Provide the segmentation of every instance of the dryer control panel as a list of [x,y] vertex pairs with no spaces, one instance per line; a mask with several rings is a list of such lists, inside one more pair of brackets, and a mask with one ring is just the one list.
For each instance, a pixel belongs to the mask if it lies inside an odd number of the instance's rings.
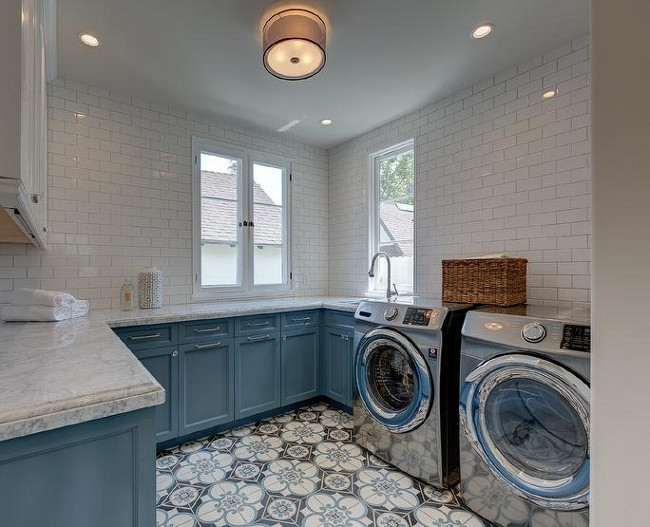
[[430,322],[433,313],[434,312],[430,309],[415,307],[408,307],[402,323],[406,325],[423,326],[428,326]]
[[497,313],[483,312],[477,310],[469,312],[466,318],[462,333],[466,337],[472,337],[488,342],[502,345],[516,349],[527,349],[543,351],[561,351],[567,353],[581,354],[590,352],[591,337],[591,330],[590,326],[576,322],[523,316],[505,315]]
[[442,307],[424,307],[387,302],[362,301],[355,314],[355,318],[362,321],[390,327],[419,329],[437,331],[441,329],[447,315],[449,309]]
[[591,329],[589,326],[575,325],[568,324],[564,325],[562,337],[561,348],[576,351],[590,352],[590,341],[591,343],[590,335]]

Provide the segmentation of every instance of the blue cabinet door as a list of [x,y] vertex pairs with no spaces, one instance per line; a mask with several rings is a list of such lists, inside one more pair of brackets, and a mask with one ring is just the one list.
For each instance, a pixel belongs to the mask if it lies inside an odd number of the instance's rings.
[[281,402],[283,406],[305,400],[318,395],[319,391],[318,375],[319,371],[319,329],[311,327],[300,330],[287,331],[282,335],[281,354],[282,373],[281,378],[282,389]]
[[254,335],[235,339],[235,420],[280,407],[280,333],[270,333],[270,334]]
[[140,361],[161,385],[165,390],[165,403],[156,407],[155,414],[156,441],[161,442],[178,437],[178,347],[166,347],[141,350],[134,352]]
[[179,435],[184,435],[232,421],[234,417],[234,345],[232,337],[210,342],[184,345],[180,348],[179,363]]
[[326,397],[345,405],[352,406],[352,362],[353,358],[352,349],[353,336],[352,331],[334,327],[326,327],[324,331],[324,337],[322,359],[322,392]]

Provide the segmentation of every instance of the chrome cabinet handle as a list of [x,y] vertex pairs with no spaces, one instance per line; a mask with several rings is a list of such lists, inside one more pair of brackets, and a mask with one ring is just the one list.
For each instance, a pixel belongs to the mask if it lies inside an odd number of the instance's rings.
[[269,322],[267,321],[259,323],[247,323],[247,327],[261,327],[269,325]]
[[133,341],[151,339],[160,337],[160,333],[156,333],[154,334],[135,336],[129,336],[128,339]]
[[174,358],[178,357],[179,352],[176,350],[175,349],[172,353],[172,357]]
[[199,329],[195,327],[194,332],[196,333],[207,333],[219,331],[221,330],[221,327],[219,326],[216,327]]
[[309,316],[305,316],[307,317],[301,317],[293,318],[292,317],[291,322],[299,322],[306,321],[310,321],[313,319]]
[[286,341],[288,337],[286,336],[288,335],[283,335],[282,338],[283,341]]
[[205,349],[222,346],[221,345],[221,343],[222,342],[218,341],[216,342],[204,344],[198,344],[194,345],[195,349]]
[[268,334],[264,335],[247,337],[249,342],[265,340],[270,338],[270,335]]

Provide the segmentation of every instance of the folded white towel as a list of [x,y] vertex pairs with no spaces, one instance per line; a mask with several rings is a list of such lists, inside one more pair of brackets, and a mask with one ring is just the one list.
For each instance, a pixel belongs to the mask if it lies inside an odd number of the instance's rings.
[[39,322],[58,321],[81,317],[85,316],[88,312],[89,308],[88,300],[77,300],[73,304],[65,306],[45,306],[41,305],[27,306],[21,306],[9,305],[3,308],[0,314],[0,318],[6,322],[17,321],[35,321]]
[[70,306],[76,301],[75,297],[67,293],[42,290],[25,288],[21,288],[10,293],[7,300],[9,304],[16,306],[31,306],[35,305],[46,306]]

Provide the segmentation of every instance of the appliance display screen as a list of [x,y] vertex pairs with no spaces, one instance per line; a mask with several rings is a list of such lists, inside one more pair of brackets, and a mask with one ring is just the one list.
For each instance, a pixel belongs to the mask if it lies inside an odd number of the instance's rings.
[[590,337],[591,329],[589,326],[571,325],[565,325],[563,329],[561,348],[569,350],[578,351],[590,352]]
[[416,308],[408,308],[405,316],[402,324],[408,325],[421,326],[428,326],[432,315],[432,309]]

